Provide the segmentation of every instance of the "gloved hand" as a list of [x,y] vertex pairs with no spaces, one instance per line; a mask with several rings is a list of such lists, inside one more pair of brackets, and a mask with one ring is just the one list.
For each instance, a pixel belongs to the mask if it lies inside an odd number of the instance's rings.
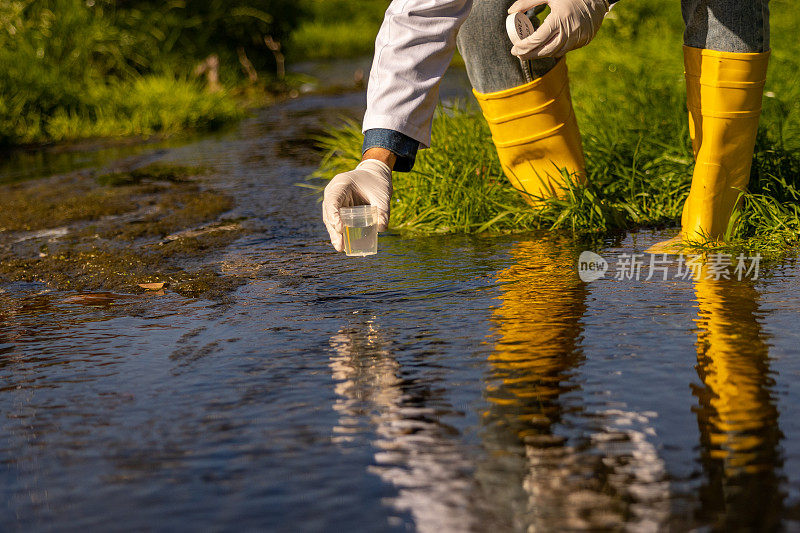
[[600,27],[609,7],[608,0],[517,0],[509,9],[509,14],[527,11],[535,7],[547,4],[551,11],[540,26],[534,33],[512,48],[512,54],[524,60],[528,60],[546,57],[561,57],[569,51],[585,46],[593,39]]
[[343,251],[343,227],[339,212],[340,207],[360,205],[375,205],[378,209],[378,231],[385,231],[388,225],[390,213],[390,201],[393,190],[391,169],[383,162],[371,158],[360,163],[355,170],[339,174],[332,179],[325,188],[322,207],[323,215],[323,220],[329,233],[332,245],[338,251]]

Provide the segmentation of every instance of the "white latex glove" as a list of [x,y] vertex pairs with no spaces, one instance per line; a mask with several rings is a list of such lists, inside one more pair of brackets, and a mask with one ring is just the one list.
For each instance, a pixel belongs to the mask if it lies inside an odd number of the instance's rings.
[[541,5],[548,5],[551,11],[540,26],[534,33],[512,48],[512,54],[524,60],[528,60],[546,57],[561,57],[569,51],[585,46],[593,39],[600,27],[609,7],[608,0],[517,0],[509,9],[509,14],[524,12]]
[[375,205],[378,209],[378,231],[385,231],[388,225],[390,213],[390,201],[393,190],[391,169],[383,162],[371,158],[360,163],[355,170],[339,174],[332,179],[325,188],[322,207],[323,215],[323,220],[329,233],[332,245],[338,251],[343,251],[343,227],[340,216],[339,209],[343,207],[362,205]]

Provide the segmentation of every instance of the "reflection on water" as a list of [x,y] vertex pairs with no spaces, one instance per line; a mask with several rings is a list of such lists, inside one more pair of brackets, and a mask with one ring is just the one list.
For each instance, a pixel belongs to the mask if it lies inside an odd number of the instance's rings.
[[[554,240],[524,240],[511,247],[508,265],[495,273],[499,293],[491,315],[493,349],[486,362],[480,418],[480,443],[465,447],[458,429],[444,422],[449,408],[437,388],[410,380],[395,353],[392,333],[382,329],[380,315],[357,316],[329,339],[333,352],[330,364],[338,397],[333,406],[340,419],[333,432],[336,443],[354,443],[365,432],[373,433],[374,463],[369,469],[398,491],[387,503],[394,510],[408,513],[419,531],[514,530],[539,531],[586,530],[664,530],[702,525],[717,529],[773,529],[780,526],[782,507],[780,432],[769,365],[769,345],[762,331],[757,292],[752,281],[712,280],[703,272],[693,284],[696,296],[697,369],[701,384],[690,384],[697,399],[701,477],[690,513],[674,497],[669,467],[660,452],[652,421],[657,413],[631,409],[610,400],[599,408],[585,396],[583,365],[589,355],[584,351],[584,318],[590,311],[591,288],[578,280],[574,268],[578,253],[571,244]],[[672,410],[672,400],[664,397],[661,401]]]
[[698,307],[697,370],[703,386],[695,388],[694,393],[698,400],[697,416],[701,437],[702,462],[706,479],[700,493],[702,504],[700,519],[722,529],[735,527],[771,530],[778,526],[783,496],[781,492],[779,471],[782,465],[780,447],[781,434],[773,390],[775,383],[770,367],[769,345],[760,325],[763,319],[758,306],[758,294],[750,280],[715,280],[703,271],[694,283]]
[[340,416],[339,424],[334,428],[335,441],[346,441],[351,433],[363,431],[358,426],[367,419],[374,428],[375,465],[369,469],[399,490],[390,504],[398,511],[410,513],[417,529],[424,532],[465,531],[475,529],[479,515],[474,496],[474,487],[468,475],[472,462],[460,452],[455,436],[458,432],[440,421],[448,406],[431,407],[437,393],[431,388],[403,378],[403,370],[393,357],[388,340],[382,334],[373,317],[363,322],[356,322],[330,338],[336,355],[330,360],[333,377],[337,381],[336,390],[340,397],[333,406]]
[[[501,304],[494,313],[499,339],[490,360],[492,374],[485,392],[490,405],[484,418],[486,441],[490,459],[484,467],[486,478],[496,477],[491,495],[496,508],[506,508],[502,514],[514,518],[509,525],[532,530],[618,528],[626,523],[630,526],[656,526],[668,516],[667,489],[662,461],[644,433],[647,419],[636,413],[612,410],[597,413],[592,421],[595,431],[572,439],[562,428],[565,416],[577,417],[588,416],[578,398],[580,386],[576,377],[585,356],[581,347],[583,329],[581,322],[586,310],[587,287],[576,276],[577,254],[573,247],[549,241],[520,242],[512,252],[514,263],[497,274],[502,288]],[[645,425],[643,429],[619,429],[638,416]],[[504,472],[509,479],[498,478],[497,473]]]

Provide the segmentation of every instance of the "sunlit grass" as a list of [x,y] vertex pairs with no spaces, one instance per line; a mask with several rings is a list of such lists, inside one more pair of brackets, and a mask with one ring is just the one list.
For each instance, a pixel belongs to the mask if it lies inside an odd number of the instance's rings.
[[294,31],[288,44],[288,48],[291,57],[300,60],[322,60],[366,56],[372,54],[379,27],[374,21],[358,20],[353,22],[320,21],[310,21],[301,25],[298,29]]
[[287,45],[287,49],[290,59],[307,60],[337,59],[371,55],[374,49],[374,44],[384,12],[390,2],[386,0],[303,0],[302,4],[308,14],[292,33]]
[[20,131],[14,142],[51,142],[103,137],[166,135],[201,129],[211,129],[244,116],[244,110],[235,100],[224,93],[209,94],[196,82],[179,80],[169,76],[146,76],[132,82],[121,82],[111,85],[97,85],[92,87],[84,104],[75,110],[57,109],[48,116]]

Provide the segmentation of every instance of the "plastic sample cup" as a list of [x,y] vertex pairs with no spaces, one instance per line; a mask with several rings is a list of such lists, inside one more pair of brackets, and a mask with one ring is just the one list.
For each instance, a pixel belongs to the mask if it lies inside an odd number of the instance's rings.
[[377,254],[377,246],[378,210],[376,206],[366,205],[340,208],[340,214],[344,229],[344,250],[347,256],[365,256]]

